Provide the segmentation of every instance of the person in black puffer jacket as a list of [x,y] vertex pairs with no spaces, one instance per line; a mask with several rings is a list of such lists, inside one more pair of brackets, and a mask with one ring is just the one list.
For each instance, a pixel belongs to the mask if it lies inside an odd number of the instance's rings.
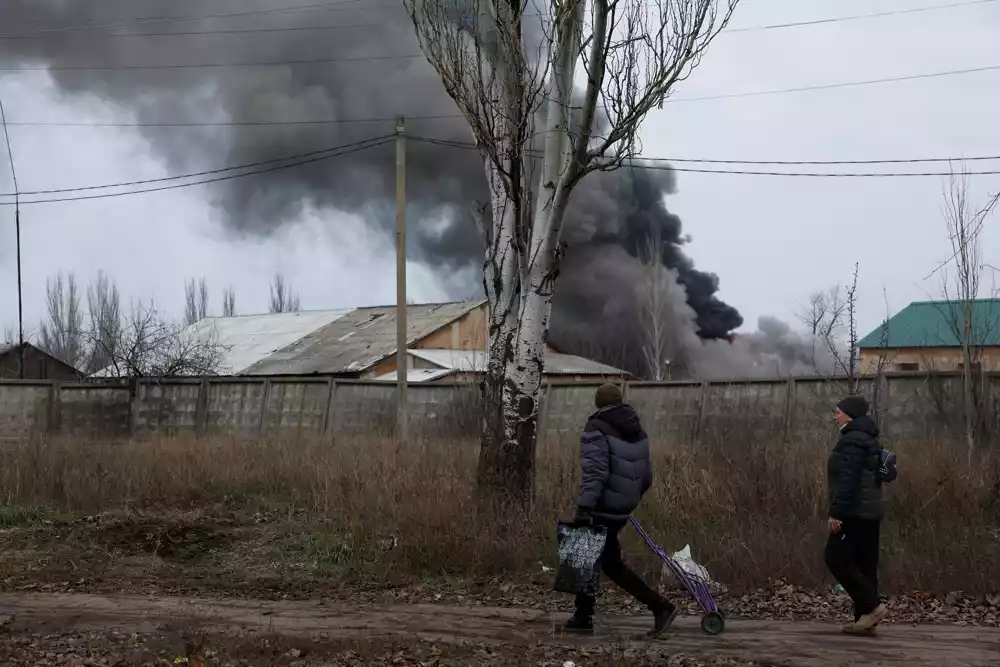
[[869,634],[889,613],[879,597],[878,574],[880,526],[886,512],[881,483],[877,476],[881,453],[878,427],[868,415],[868,403],[862,396],[849,396],[838,403],[834,416],[842,432],[828,459],[827,480],[829,507],[828,523],[830,534],[825,552],[826,565],[854,602],[855,622],[843,627],[844,633]]
[[[607,541],[598,562],[604,574],[616,584],[650,609],[654,616],[654,627],[647,635],[654,637],[661,635],[672,624],[678,612],[677,607],[657,593],[624,563],[618,536],[653,481],[649,441],[634,408],[624,403],[620,387],[608,383],[598,389],[595,396],[596,411],[587,421],[581,439],[581,458],[582,478],[575,523],[583,525],[595,524],[607,528]],[[589,634],[593,632],[593,618],[596,602],[594,597],[579,594],[576,599],[576,612],[564,626],[567,631]]]

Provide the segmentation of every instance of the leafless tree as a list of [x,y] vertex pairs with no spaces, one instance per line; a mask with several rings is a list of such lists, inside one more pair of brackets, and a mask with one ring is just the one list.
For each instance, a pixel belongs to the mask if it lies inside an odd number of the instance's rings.
[[[858,346],[857,309],[859,264],[855,264],[851,283],[844,292],[843,300],[835,302],[834,307],[828,307],[826,319],[821,321],[817,329],[819,336],[833,360],[837,373],[846,379],[848,393],[859,393],[861,384],[860,359]],[[841,328],[845,329],[846,339],[842,342],[836,333]],[[831,319],[836,313],[836,320]]]
[[277,273],[273,279],[270,288],[270,313],[279,313],[296,312],[300,310],[300,300],[298,294],[293,292],[292,288],[286,281],[282,273]]
[[85,367],[86,373],[94,373],[109,366],[116,353],[116,346],[121,339],[122,317],[120,294],[116,284],[105,272],[99,271],[95,280],[87,289],[88,323],[86,335],[88,357]]
[[208,304],[209,298],[207,280],[203,277],[198,282],[193,279],[186,282],[185,287],[185,310],[184,323],[189,326],[207,317],[208,315]]
[[[738,0],[566,0],[554,0],[548,7],[491,0],[404,0],[424,53],[469,124],[482,156],[491,201],[473,207],[485,244],[484,285],[490,308],[489,366],[483,385],[485,409],[479,472],[480,489],[505,500],[526,505],[531,497],[544,352],[553,290],[562,255],[561,232],[567,204],[574,188],[588,172],[616,169],[640,153],[638,130],[648,111],[661,106],[677,82],[687,78],[719,31],[726,25]],[[583,90],[574,89],[577,72],[585,73]]]
[[164,318],[153,303],[149,302],[132,304],[128,317],[124,319],[113,341],[97,335],[92,342],[111,361],[101,374],[111,377],[132,379],[143,377],[195,376],[216,375],[223,364],[226,350],[212,334],[203,331],[193,332]]
[[847,304],[841,285],[836,285],[824,291],[815,292],[809,296],[808,304],[797,313],[798,319],[803,325],[807,333],[818,338],[825,339],[839,331],[842,327]]
[[40,347],[55,357],[74,367],[80,367],[85,356],[85,342],[83,313],[81,307],[81,297],[74,274],[63,275],[61,272],[46,279],[46,296],[47,316],[40,326]]
[[234,317],[236,314],[236,298],[234,289],[230,287],[223,292],[223,317]]
[[671,380],[673,366],[678,363],[683,355],[675,323],[675,305],[679,299],[683,300],[684,296],[678,293],[676,274],[662,263],[664,241],[658,229],[647,238],[640,254],[643,270],[643,279],[639,289],[640,306],[639,311],[640,326],[643,341],[642,352],[647,378],[654,381]]
[[847,312],[847,301],[841,286],[837,285],[823,291],[817,291],[810,295],[807,304],[796,313],[796,317],[803,326],[810,342],[813,369],[818,373],[828,372],[828,357],[831,349],[839,350],[843,347],[841,337],[844,328]]
[[974,456],[982,415],[981,402],[978,396],[982,371],[981,365],[983,344],[993,335],[1000,323],[977,317],[975,303],[980,296],[984,266],[980,237],[985,221],[993,211],[998,201],[998,196],[991,197],[985,206],[976,209],[969,196],[969,176],[965,170],[957,171],[953,169],[943,188],[942,216],[945,223],[952,256],[934,271],[940,273],[945,302],[940,303],[941,313],[962,350],[962,403],[965,435],[969,456]]

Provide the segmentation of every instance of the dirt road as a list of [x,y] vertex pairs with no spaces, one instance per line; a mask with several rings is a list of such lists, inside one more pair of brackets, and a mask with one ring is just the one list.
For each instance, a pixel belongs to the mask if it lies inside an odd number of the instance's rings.
[[[478,607],[465,608],[427,605],[361,606],[315,602],[265,602],[261,601],[128,596],[116,597],[64,594],[0,594],[0,614],[14,614],[17,627],[33,631],[58,630],[114,630],[124,632],[152,632],[169,624],[194,623],[208,631],[271,634],[320,640],[370,640],[382,638],[417,638],[444,643],[467,641],[500,644],[568,643],[567,639],[554,632],[560,619],[543,611]],[[695,618],[682,618],[668,637],[653,643],[638,638],[645,628],[646,618],[605,618],[603,636],[575,641],[598,644],[625,638],[637,645],[698,655],[725,656],[806,667],[851,665],[962,666],[997,667],[1000,663],[1000,629],[941,626],[886,626],[875,639],[843,637],[829,624],[731,620],[725,634],[713,638],[702,633]]]

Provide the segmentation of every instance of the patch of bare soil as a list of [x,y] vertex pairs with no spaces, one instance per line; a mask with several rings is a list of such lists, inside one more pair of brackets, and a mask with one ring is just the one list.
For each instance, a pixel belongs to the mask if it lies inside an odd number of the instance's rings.
[[[276,646],[311,646],[343,647],[345,642],[376,646],[436,646],[440,654],[415,656],[415,661],[383,664],[512,664],[501,662],[444,662],[445,646],[457,655],[469,648],[512,657],[514,664],[562,664],[569,659],[578,665],[663,664],[667,656],[683,656],[697,661],[690,665],[731,664],[775,664],[808,667],[836,665],[904,665],[908,667],[955,666],[995,667],[1000,661],[1000,631],[994,629],[936,625],[884,627],[875,638],[844,637],[835,625],[800,622],[732,620],[724,634],[711,638],[700,631],[697,618],[683,618],[663,640],[649,641],[642,637],[648,619],[621,617],[604,618],[600,636],[572,641],[557,632],[561,617],[542,610],[434,605],[355,605],[312,602],[200,599],[117,596],[0,594],[0,612],[16,617],[7,630],[21,651],[45,649],[46,638],[116,632],[128,638],[162,634],[165,628],[194,627],[213,636],[239,637],[244,642],[280,640]],[[616,652],[631,656],[627,663],[614,663]],[[8,650],[7,660],[22,660]],[[308,649],[296,648],[301,658]]]
[[[267,600],[298,600],[321,599],[354,603],[403,604],[419,603],[458,606],[516,607],[551,612],[568,612],[571,599],[552,592],[552,574],[538,562],[530,571],[480,580],[435,579],[422,581],[395,567],[363,568],[356,554],[347,554],[338,535],[296,516],[197,511],[126,515],[111,514],[63,521],[38,521],[0,529],[0,590],[14,592],[121,594],[127,593],[192,597],[243,597]],[[778,581],[761,590],[718,595],[719,604],[729,616],[761,620],[841,621],[849,617],[849,600],[828,586],[818,591]],[[937,623],[1000,628],[1000,595],[955,592],[940,597],[919,593],[889,599],[893,623]],[[601,602],[602,610],[619,615],[643,615],[645,611],[609,584]],[[682,592],[667,591],[690,614],[698,611]],[[668,588],[674,584],[655,570],[644,574]]]
[[57,635],[20,632],[7,638],[0,648],[0,665],[36,665],[43,667],[74,665],[109,667],[155,666],[232,667],[254,665],[273,667],[504,667],[511,665],[560,666],[570,662],[581,667],[766,667],[760,663],[724,658],[699,658],[682,654],[654,653],[621,646],[503,646],[470,644],[452,645],[404,639],[317,641],[276,635],[254,636],[244,633],[197,634],[193,629],[167,628],[154,633],[90,632],[63,632]]

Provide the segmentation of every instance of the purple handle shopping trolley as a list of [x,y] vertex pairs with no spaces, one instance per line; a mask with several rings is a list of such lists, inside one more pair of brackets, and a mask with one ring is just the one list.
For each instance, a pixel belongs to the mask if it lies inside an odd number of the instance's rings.
[[647,534],[636,518],[632,517],[630,521],[637,532],[654,554],[658,556],[667,566],[676,578],[684,587],[689,595],[699,606],[703,613],[701,620],[701,629],[709,635],[717,635],[725,630],[725,616],[719,609],[709,588],[708,582],[699,576],[687,572]]

